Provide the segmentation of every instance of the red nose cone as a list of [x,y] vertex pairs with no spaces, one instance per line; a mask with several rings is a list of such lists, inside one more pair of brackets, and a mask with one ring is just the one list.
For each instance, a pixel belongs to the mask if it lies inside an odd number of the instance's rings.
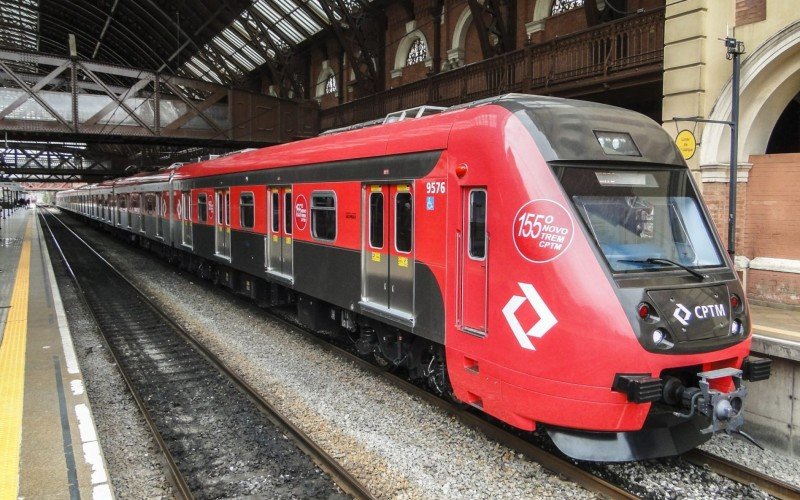
[[468,168],[466,164],[462,163],[463,164],[459,164],[455,169],[455,172],[458,177],[461,178],[465,176],[467,172]]

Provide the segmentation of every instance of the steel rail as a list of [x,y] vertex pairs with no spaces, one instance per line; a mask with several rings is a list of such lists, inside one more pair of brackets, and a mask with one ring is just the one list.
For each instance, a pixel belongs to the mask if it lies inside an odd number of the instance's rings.
[[706,465],[714,472],[741,484],[754,485],[770,495],[780,499],[795,499],[800,498],[800,487],[786,482],[740,464],[698,449],[694,449],[683,455],[684,459],[696,466],[702,467]]
[[[253,403],[257,405],[267,418],[287,435],[314,463],[331,476],[332,480],[345,492],[357,499],[374,500],[375,496],[340,464],[278,410],[248,383],[232,370],[218,357],[204,346],[171,317],[165,313],[161,307],[153,301],[120,271],[101,255],[87,242],[56,216],[49,213],[91,252],[104,262],[113,273],[128,284],[141,296],[142,300],[148,304],[194,348],[222,373],[233,381]],[[78,283],[70,270],[73,280]],[[66,264],[66,259],[61,252],[62,257]],[[187,498],[191,498],[190,492]]]
[[[112,359],[127,387],[129,392],[146,422],[159,449],[167,474],[168,479],[174,488],[177,497],[187,499],[194,498],[190,488],[168,448],[156,424],[145,405],[128,374],[123,370],[120,362],[105,335],[101,335],[105,350],[111,355]],[[40,217],[50,235],[52,243],[61,257],[62,261],[76,288],[81,301],[90,312],[94,321],[98,325],[98,320],[93,309],[89,305],[84,292],[61,246],[43,212]]]

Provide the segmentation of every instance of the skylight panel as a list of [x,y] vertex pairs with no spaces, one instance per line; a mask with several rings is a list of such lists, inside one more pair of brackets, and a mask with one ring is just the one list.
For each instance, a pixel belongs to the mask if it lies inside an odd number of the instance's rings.
[[292,15],[293,19],[300,25],[305,29],[312,35],[316,33],[322,29],[320,25],[313,21],[311,17],[305,12],[301,10],[296,10]]
[[[331,24],[325,11],[321,6],[318,0],[309,0],[306,5],[310,8],[322,18],[327,24]],[[336,20],[341,20],[341,18],[334,10],[334,16]]]
[[243,51],[248,57],[259,65],[263,65],[266,61],[257,51],[253,49],[253,47],[248,45],[248,46],[243,47]]
[[277,22],[282,19],[281,15],[263,0],[259,0],[254,6],[256,10],[268,20],[273,23]]
[[232,57],[243,66],[244,66],[247,71],[250,71],[255,68],[255,64],[254,64],[248,59],[238,52],[234,52],[236,53],[231,54]]
[[218,35],[218,36],[213,39],[212,43],[221,49],[227,55],[232,54],[235,50],[225,39]]
[[306,38],[298,32],[288,21],[282,20],[275,25],[276,29],[284,34],[291,40],[295,43],[300,43]]
[[189,62],[193,64],[201,70],[206,73],[211,71],[212,70],[197,57],[196,56],[191,58]]
[[234,47],[239,48],[247,44],[247,41],[242,39],[232,28],[226,28],[221,34],[227,41],[231,43]]

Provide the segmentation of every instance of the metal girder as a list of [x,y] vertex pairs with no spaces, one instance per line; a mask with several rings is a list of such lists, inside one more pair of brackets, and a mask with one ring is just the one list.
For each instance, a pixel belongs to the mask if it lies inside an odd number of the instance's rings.
[[[278,96],[288,98],[290,89],[297,96],[302,97],[305,93],[296,68],[297,49],[295,45],[294,50],[288,52],[273,42],[269,29],[265,26],[266,21],[261,15],[251,9],[247,9],[247,13],[261,33],[264,40],[272,49],[274,55],[272,58],[268,53],[264,52],[264,57],[266,64],[270,71],[273,83],[277,89]],[[249,30],[249,23],[246,22],[242,25]],[[253,32],[251,38],[254,42],[257,38]],[[257,46],[261,47],[256,41]]]
[[[345,0],[324,0],[319,3],[331,21],[330,25],[335,33],[340,45],[345,52],[356,77],[357,87],[356,97],[377,92],[382,90],[383,78],[383,67],[385,54],[384,45],[386,19],[384,14],[371,6],[359,3],[348,4]],[[336,15],[343,21],[335,22]]]
[[[202,140],[206,146],[231,147],[234,143],[264,145],[284,142],[295,138],[297,121],[295,115],[301,104],[204,81],[108,64],[27,52],[0,50],[0,89],[6,82],[6,101],[0,111],[0,131],[12,134],[12,139],[99,142],[127,142],[124,137],[132,137],[144,142],[167,144],[196,144]],[[250,102],[252,106],[271,110],[267,116],[274,117],[275,123],[268,126],[251,127],[248,122],[261,116],[242,107],[241,102]],[[11,65],[17,62],[24,63],[40,70],[42,74],[18,73]],[[291,73],[291,61],[287,60],[281,70],[298,85],[297,92],[301,90],[296,75]],[[125,87],[109,85],[111,79],[123,83]],[[246,94],[253,96],[236,101],[232,96],[242,96]]]
[[[105,84],[95,73],[84,66],[80,62],[76,62],[76,65],[83,70],[85,74],[97,84],[102,87],[105,93],[111,98],[111,102],[85,122],[84,125],[94,125],[103,116],[115,108],[121,108],[142,127],[148,130],[151,134],[155,135],[156,131],[147,124],[128,106],[124,102],[126,98],[137,92],[150,82],[149,80],[140,80],[129,89],[123,96],[119,96],[110,90]],[[101,113],[101,116],[96,116]]]
[[72,129],[71,125],[55,110],[34,91],[12,71],[10,67],[2,61],[0,61],[0,69],[4,70],[19,87],[20,89],[24,90],[28,97],[33,99],[41,106],[55,119],[67,129]]
[[59,179],[83,177],[97,177],[106,178],[119,175],[120,171],[111,169],[109,161],[91,157],[88,150],[58,144],[26,143],[14,143],[13,146],[0,148],[0,169],[4,174],[16,180],[27,179]]
[[[30,90],[34,93],[38,92],[70,66],[68,60],[56,68],[37,82]],[[22,95],[3,109],[0,112],[0,119],[3,119],[30,98],[30,92],[26,95]],[[3,73],[7,75],[14,81],[19,84],[21,79],[12,73]]]
[[[516,44],[515,36],[516,26],[516,0],[485,0],[481,3],[477,0],[467,0],[478,33],[482,54],[485,59],[508,52],[514,49]],[[504,20],[504,9],[507,18]]]

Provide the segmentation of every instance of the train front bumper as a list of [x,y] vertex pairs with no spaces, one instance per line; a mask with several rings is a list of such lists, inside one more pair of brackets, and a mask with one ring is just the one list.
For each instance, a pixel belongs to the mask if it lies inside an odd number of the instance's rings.
[[[642,376],[618,376],[613,390],[626,393],[630,403],[651,403],[651,408],[641,430],[625,432],[591,432],[547,426],[547,431],[556,446],[564,453],[574,459],[607,462],[618,462],[649,459],[682,454],[709,440],[716,432],[740,433],[744,422],[744,402],[748,392],[742,380],[754,381],[766,380],[770,376],[771,360],[760,358],[750,357],[745,359],[741,369],[725,368],[697,373],[697,386],[685,387],[671,379],[664,380]],[[715,382],[731,379],[733,388],[727,391],[714,389]]]

